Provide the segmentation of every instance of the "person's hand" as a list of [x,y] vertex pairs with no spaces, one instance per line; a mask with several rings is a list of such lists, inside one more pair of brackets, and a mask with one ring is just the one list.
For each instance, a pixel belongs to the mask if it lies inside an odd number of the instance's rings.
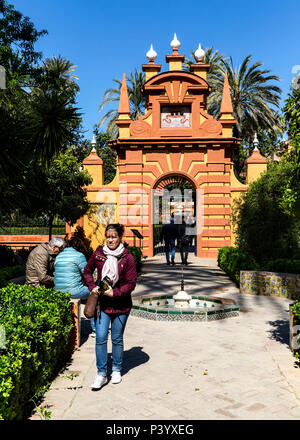
[[113,297],[113,289],[110,287],[109,289],[104,291],[103,294],[110,297]]
[[93,288],[91,292],[92,293],[98,294],[99,296],[100,290],[98,286],[97,286]]

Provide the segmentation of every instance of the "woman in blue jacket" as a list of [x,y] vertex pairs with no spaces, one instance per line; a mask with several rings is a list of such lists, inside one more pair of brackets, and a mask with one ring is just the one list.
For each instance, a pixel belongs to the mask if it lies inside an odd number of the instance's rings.
[[[85,248],[81,239],[73,234],[67,242],[67,245],[61,253],[56,257],[54,265],[54,283],[55,289],[64,292],[68,292],[72,294],[71,299],[84,299],[88,298],[90,292],[88,287],[85,285],[83,276],[85,265],[86,267],[87,261],[85,255],[84,256]],[[93,317],[90,321],[94,333],[95,326]]]

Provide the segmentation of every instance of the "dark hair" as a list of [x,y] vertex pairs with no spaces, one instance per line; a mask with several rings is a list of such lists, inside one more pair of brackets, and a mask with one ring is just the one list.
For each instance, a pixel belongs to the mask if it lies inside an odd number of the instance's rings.
[[124,234],[124,226],[119,223],[113,223],[115,224],[110,224],[106,226],[105,233],[105,237],[107,233],[110,229],[116,230],[116,231],[120,239]]
[[67,243],[67,247],[71,247],[80,252],[84,254],[86,253],[86,247],[82,239],[74,234],[68,239]]

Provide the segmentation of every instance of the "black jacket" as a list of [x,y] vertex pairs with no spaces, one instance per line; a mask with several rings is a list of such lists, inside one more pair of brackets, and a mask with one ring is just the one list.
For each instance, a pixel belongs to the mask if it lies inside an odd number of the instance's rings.
[[161,233],[160,241],[162,242],[163,240],[166,242],[170,241],[171,240],[176,240],[174,239],[178,238],[178,230],[177,225],[173,223],[171,223],[163,225]]

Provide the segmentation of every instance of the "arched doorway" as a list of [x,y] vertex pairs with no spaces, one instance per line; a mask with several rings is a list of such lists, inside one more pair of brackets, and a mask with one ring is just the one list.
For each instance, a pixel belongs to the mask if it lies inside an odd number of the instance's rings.
[[[174,219],[176,224],[180,224],[190,218],[197,218],[196,207],[196,188],[194,182],[186,176],[176,173],[170,174],[159,179],[154,186],[152,194],[153,233],[153,255],[162,254],[164,253],[164,244],[160,242],[162,225],[170,220],[171,214],[174,214]],[[195,233],[191,239],[191,241],[189,252],[194,252],[196,255],[197,243],[197,236]]]

